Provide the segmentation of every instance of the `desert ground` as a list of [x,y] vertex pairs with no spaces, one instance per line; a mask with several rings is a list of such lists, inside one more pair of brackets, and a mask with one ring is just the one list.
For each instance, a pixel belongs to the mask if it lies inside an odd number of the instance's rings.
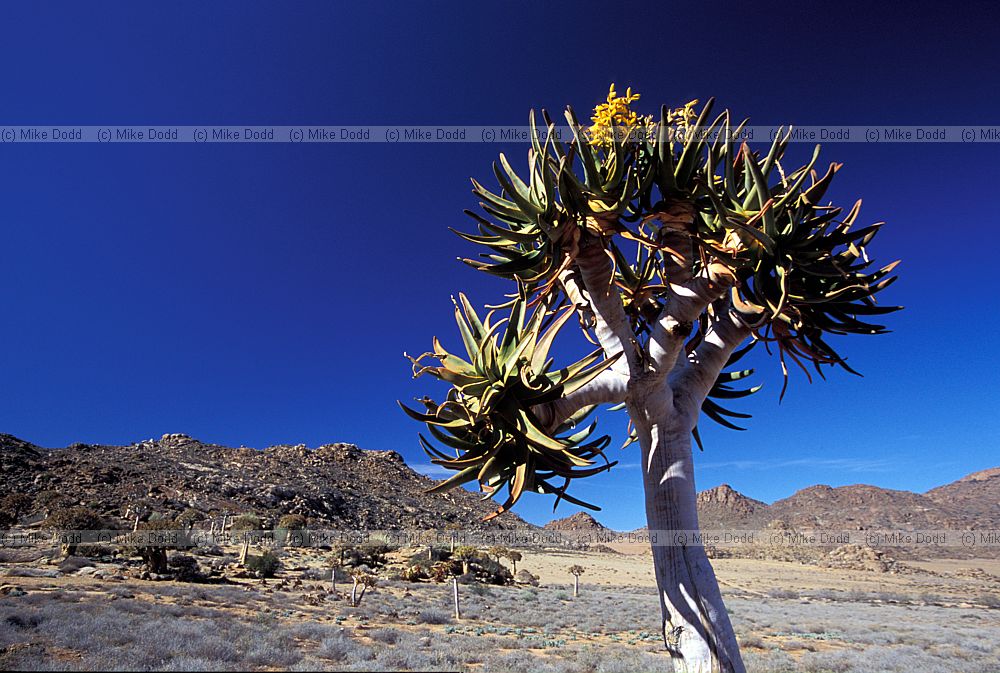
[[[281,569],[273,579],[231,578],[225,584],[137,580],[127,563],[82,559],[72,562],[5,553],[0,572],[0,668],[24,670],[284,670],[629,671],[671,670],[658,633],[659,611],[648,553],[526,551],[517,566],[537,576],[538,586],[460,585],[462,619],[453,616],[451,584],[381,579],[355,608],[348,601],[350,582],[331,585],[326,553],[312,549],[284,549]],[[910,564],[910,571],[898,574],[828,569],[786,562],[719,558],[714,561],[750,672],[1000,672],[1000,565],[995,561],[940,561]],[[394,552],[379,577],[390,578],[414,550]],[[576,563],[584,568],[579,596],[574,599],[568,567]],[[238,551],[226,549],[223,562]]]

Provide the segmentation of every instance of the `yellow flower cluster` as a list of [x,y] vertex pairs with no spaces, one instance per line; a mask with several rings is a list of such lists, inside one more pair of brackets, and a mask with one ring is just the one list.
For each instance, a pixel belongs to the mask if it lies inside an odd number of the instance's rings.
[[695,99],[685,104],[684,107],[676,108],[668,112],[668,122],[675,123],[679,126],[686,126],[698,116],[693,109],[698,103],[699,99]]
[[593,123],[588,132],[591,144],[600,147],[607,147],[611,145],[615,132],[615,127],[622,127],[626,133],[639,123],[640,119],[636,112],[630,109],[630,104],[640,99],[640,93],[633,94],[631,88],[627,89],[625,96],[618,96],[615,89],[615,85],[613,82],[610,87],[606,102],[597,106],[591,119]]
[[[651,127],[654,123],[652,115],[640,116],[629,106],[640,98],[640,93],[633,94],[629,86],[624,96],[619,96],[616,91],[614,82],[610,87],[606,102],[597,105],[591,118],[593,123],[587,133],[591,145],[606,148],[611,146],[616,134],[627,137],[638,126]],[[678,108],[668,111],[667,122],[680,127],[686,126],[697,116],[693,108],[699,103],[695,99]]]

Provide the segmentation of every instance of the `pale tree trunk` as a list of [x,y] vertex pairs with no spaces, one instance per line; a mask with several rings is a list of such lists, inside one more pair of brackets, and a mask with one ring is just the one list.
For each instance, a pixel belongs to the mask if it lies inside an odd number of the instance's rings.
[[[649,531],[698,531],[691,447],[691,435],[705,397],[736,346],[750,335],[748,328],[731,316],[727,296],[731,279],[708,268],[695,275],[689,272],[694,253],[684,222],[691,218],[689,206],[661,218],[668,246],[681,257],[667,257],[671,289],[646,345],[637,342],[612,279],[612,267],[604,246],[592,240],[582,244],[574,271],[559,277],[567,294],[579,312],[582,324],[590,324],[607,358],[619,356],[613,367],[586,386],[538,411],[540,419],[552,430],[579,408],[593,404],[625,402],[637,433],[642,452],[644,488]],[[660,600],[664,642],[678,673],[746,673],[736,638],[713,571],[703,547],[692,540],[682,546],[660,538],[652,546],[655,576]],[[697,320],[708,307],[708,328],[699,346],[689,353],[683,347]]]
[[578,597],[579,593],[579,577],[578,575],[574,575],[574,598]]
[[698,531],[698,524],[691,444],[691,428],[681,415],[673,412],[671,401],[662,394],[647,400],[642,408],[632,409],[642,451],[646,514],[651,537],[655,532],[659,538],[651,545],[656,580],[661,607],[663,638],[678,673],[720,671],[724,673],[745,673],[735,634],[723,602],[716,577],[702,545],[688,538],[687,545],[666,537],[669,531]]
[[459,590],[458,579],[453,577],[452,580],[453,595],[454,605],[454,612],[456,620],[461,619],[460,603],[459,596]]

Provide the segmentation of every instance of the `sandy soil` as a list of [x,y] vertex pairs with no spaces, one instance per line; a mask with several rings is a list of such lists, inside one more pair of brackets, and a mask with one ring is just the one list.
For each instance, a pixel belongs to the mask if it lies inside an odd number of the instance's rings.
[[[986,559],[944,560],[907,563],[919,572],[897,574],[831,569],[796,563],[747,559],[714,559],[712,563],[724,590],[743,592],[749,595],[764,595],[777,590],[812,592],[819,590],[898,593],[912,595],[931,593],[958,600],[974,591],[1000,589],[997,584],[969,572],[978,569],[1000,577],[1000,561]],[[652,563],[649,554],[616,554],[585,552],[552,552],[540,553],[524,552],[524,559],[519,565],[538,575],[542,583],[570,583],[572,578],[565,569],[574,563],[583,566],[586,572],[580,581],[601,586],[654,586]]]

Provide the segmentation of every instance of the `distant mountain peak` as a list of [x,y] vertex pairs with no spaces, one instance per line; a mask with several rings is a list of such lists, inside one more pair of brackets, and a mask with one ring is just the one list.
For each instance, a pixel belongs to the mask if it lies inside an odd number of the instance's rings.
[[713,503],[737,509],[745,510],[751,512],[757,509],[767,507],[766,503],[749,497],[732,488],[729,484],[722,484],[713,488],[700,492],[697,497],[697,502],[701,505]]
[[697,504],[700,520],[703,528],[720,528],[755,523],[767,511],[768,507],[766,503],[750,498],[734,489],[728,484],[723,484],[701,492],[697,495]]
[[562,530],[566,531],[573,530],[609,530],[588,513],[584,512],[578,512],[567,517],[551,521],[544,526],[545,529],[554,530]]

